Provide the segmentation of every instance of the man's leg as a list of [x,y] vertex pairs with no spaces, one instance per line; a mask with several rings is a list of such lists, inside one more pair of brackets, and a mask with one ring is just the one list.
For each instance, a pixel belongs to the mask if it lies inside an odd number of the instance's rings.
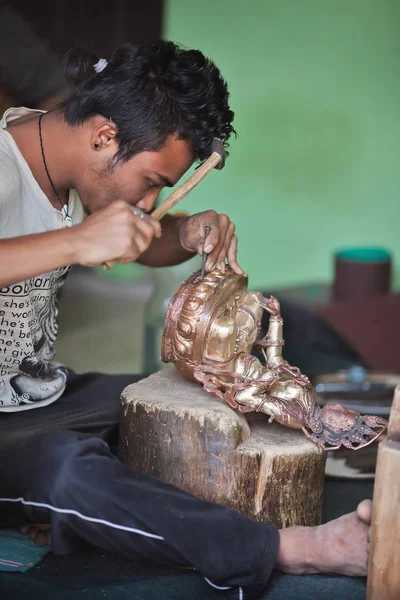
[[53,551],[62,554],[78,548],[81,540],[130,558],[150,558],[166,564],[195,568],[204,574],[214,586],[232,587],[232,598],[252,598],[261,592],[275,563],[278,546],[278,533],[276,528],[248,520],[235,512],[214,504],[203,502],[153,478],[146,476],[123,465],[112,455],[106,443],[98,438],[80,438],[79,433],[59,432],[27,439],[10,453],[10,459],[1,468],[0,477],[3,482],[0,501],[21,504],[27,517],[35,522],[51,522]]
[[278,531],[273,527],[253,522],[235,512],[214,504],[203,502],[168,485],[122,465],[111,452],[106,442],[95,434],[108,438],[118,423],[120,393],[130,380],[108,377],[78,377],[72,379],[65,395],[61,400],[45,408],[12,415],[0,415],[0,450],[9,459],[0,463],[1,513],[6,505],[22,507],[24,518],[32,522],[51,523],[53,548],[56,553],[65,553],[77,548],[82,540],[131,558],[142,557],[173,565],[194,568],[203,573],[212,585],[233,589],[227,592],[234,598],[255,598],[263,589],[275,562],[278,546]]
[[[278,534],[275,528],[253,522],[232,511],[216,505],[200,501],[187,494],[124,466],[113,456],[104,440],[93,436],[95,419],[100,415],[102,438],[110,431],[110,426],[117,418],[116,406],[106,415],[113,403],[111,391],[117,380],[102,381],[88,377],[63,399],[59,406],[64,427],[72,418],[77,431],[62,430],[57,433],[46,431],[49,422],[53,432],[57,419],[52,413],[58,404],[37,411],[29,417],[28,433],[17,441],[13,432],[23,430],[23,422],[18,414],[19,428],[15,428],[15,415],[0,420],[0,452],[8,459],[0,462],[0,515],[6,505],[23,506],[25,515],[30,521],[51,522],[54,530],[53,546],[57,553],[67,552],[77,547],[81,539],[132,558],[146,557],[170,564],[195,568],[204,574],[210,583],[225,589],[231,598],[255,598],[263,590],[276,557]],[[358,562],[366,561],[366,553],[355,540],[367,542],[368,526],[350,514],[344,528],[339,521],[333,521],[318,535],[319,528],[295,528],[281,531],[282,539],[292,542],[283,544],[281,550],[300,551],[299,565],[290,558],[288,566],[280,551],[281,568],[290,572],[347,572],[344,568],[356,553]],[[341,564],[327,555],[326,546],[340,548]],[[95,396],[96,413],[91,410],[89,401],[85,406],[86,396]],[[74,409],[73,417],[68,417],[64,400]],[[101,399],[103,388],[110,397],[104,404]],[[314,560],[303,560],[310,553]],[[123,386],[118,385],[118,403],[120,392]],[[34,427],[33,422],[36,418],[40,420]]]
[[[78,432],[82,435],[99,437],[113,444],[115,449],[117,440],[120,411],[120,396],[123,389],[128,385],[142,379],[143,375],[108,375],[96,373],[77,374],[69,370],[66,390],[60,399],[48,406],[37,409],[8,413],[0,413],[0,452],[2,456],[7,456],[10,448],[16,448],[28,437],[63,430]],[[20,506],[3,506],[0,515],[0,527],[12,527],[17,528],[25,525],[32,539],[39,541],[45,541],[39,533],[37,539],[31,521],[22,510]],[[0,492],[3,483],[0,478]]]

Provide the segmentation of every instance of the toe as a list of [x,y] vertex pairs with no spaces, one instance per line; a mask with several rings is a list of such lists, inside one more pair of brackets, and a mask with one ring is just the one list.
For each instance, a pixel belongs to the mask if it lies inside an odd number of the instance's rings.
[[372,514],[372,501],[368,499],[364,500],[358,505],[357,510],[357,515],[360,520],[366,524],[369,525],[371,524]]

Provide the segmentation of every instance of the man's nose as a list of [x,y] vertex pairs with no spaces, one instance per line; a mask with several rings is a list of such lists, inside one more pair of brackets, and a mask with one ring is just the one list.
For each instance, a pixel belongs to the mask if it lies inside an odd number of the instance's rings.
[[146,196],[136,203],[136,206],[144,211],[148,213],[150,213],[153,208],[155,204],[159,194],[159,190],[155,190],[150,193],[146,194]]

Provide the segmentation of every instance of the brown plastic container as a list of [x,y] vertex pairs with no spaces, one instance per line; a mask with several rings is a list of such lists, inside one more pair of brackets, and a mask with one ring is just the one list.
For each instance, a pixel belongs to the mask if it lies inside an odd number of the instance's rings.
[[335,255],[335,274],[333,288],[333,298],[335,302],[364,298],[389,294],[391,287],[391,254],[386,250],[381,248],[367,247],[361,248],[354,248],[338,251]]

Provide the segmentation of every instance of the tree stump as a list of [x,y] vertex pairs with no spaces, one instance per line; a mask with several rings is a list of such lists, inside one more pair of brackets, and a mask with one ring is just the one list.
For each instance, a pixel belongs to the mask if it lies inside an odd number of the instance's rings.
[[274,423],[268,424],[267,419],[250,421],[195,383],[185,379],[172,367],[129,386],[122,392],[122,403],[120,441],[120,458],[125,464],[169,483],[201,499],[216,502],[236,510],[248,517],[259,521],[272,523],[279,527],[319,524],[321,520],[325,453],[299,432]]

